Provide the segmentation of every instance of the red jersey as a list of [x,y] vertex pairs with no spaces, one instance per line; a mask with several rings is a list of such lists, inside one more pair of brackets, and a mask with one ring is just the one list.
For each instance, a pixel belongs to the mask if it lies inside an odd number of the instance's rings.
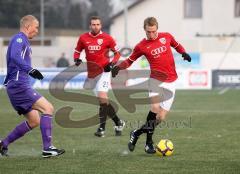
[[[109,63],[109,52],[110,50],[114,52],[114,53],[118,52],[118,47],[117,49],[116,43],[112,37],[106,33],[105,33],[101,31],[100,33],[96,35],[92,35],[91,32],[85,33],[81,35],[80,36],[75,49],[74,55],[74,59],[78,59],[80,56],[81,51],[84,49],[86,54],[87,65],[88,71],[88,77],[94,77],[99,74],[103,72],[103,68]],[[120,56],[117,57],[115,56],[112,62],[115,63],[117,62]]]
[[131,65],[131,63],[138,59],[140,57],[144,55],[148,61],[150,65],[151,72],[150,77],[165,82],[172,82],[176,80],[177,79],[177,75],[175,65],[175,63],[171,48],[172,47],[179,53],[181,54],[185,52],[185,50],[174,38],[170,33],[158,33],[158,35],[156,39],[152,40],[143,39],[141,42],[136,45],[132,53],[129,58],[120,64],[119,67],[122,69],[124,69]]

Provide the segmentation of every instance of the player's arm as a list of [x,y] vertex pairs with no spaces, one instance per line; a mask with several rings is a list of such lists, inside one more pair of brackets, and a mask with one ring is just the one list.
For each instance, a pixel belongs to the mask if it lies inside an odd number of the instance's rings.
[[115,51],[114,53],[114,57],[112,61],[111,62],[112,66],[113,65],[117,64],[118,60],[120,59],[121,55],[119,52],[120,51]]
[[170,43],[173,48],[179,53],[182,55],[183,59],[189,61],[187,62],[191,62],[191,58],[189,54],[187,53],[186,52],[184,48],[180,43],[176,41],[174,37],[170,34],[169,34],[171,38],[171,43]]
[[18,40],[13,41],[11,53],[11,58],[18,67],[23,71],[27,73],[34,78],[41,80],[44,78],[42,74],[36,69],[34,69],[24,61],[24,57],[23,57],[25,53],[27,48],[26,47],[23,42],[21,38],[16,39]]
[[121,56],[120,51],[119,53],[119,48],[116,43],[114,39],[111,37],[110,36],[110,41],[109,46],[110,50],[114,53],[114,57],[113,57],[112,61],[111,61],[104,67],[104,71],[106,72],[110,72],[114,66],[114,64],[115,66]]
[[111,37],[110,48],[111,50],[114,54],[114,56],[111,62],[109,62],[113,65],[115,65],[118,61],[121,56],[120,51],[119,53],[119,48],[116,43],[114,39],[112,38]]
[[142,54],[138,46],[136,46],[133,51],[129,58],[125,60],[118,65],[113,67],[112,72],[112,77],[116,77],[116,76],[120,70],[122,70],[126,69],[131,66],[131,64],[135,61],[140,57],[142,56]]
[[119,52],[114,52],[114,57],[112,61],[107,64],[104,68],[104,72],[110,72],[113,68],[114,66],[117,62],[121,56]]
[[11,58],[18,67],[23,71],[27,73],[31,71],[33,68],[25,62],[23,57],[25,53],[23,53],[27,51],[24,49],[27,49],[22,39],[20,38],[18,38],[14,41],[13,42],[11,52]]
[[80,58],[81,51],[82,51],[84,47],[83,46],[82,40],[81,37],[79,37],[76,48],[75,49],[73,57],[74,55],[74,61],[76,66],[79,66],[82,62],[82,60]]

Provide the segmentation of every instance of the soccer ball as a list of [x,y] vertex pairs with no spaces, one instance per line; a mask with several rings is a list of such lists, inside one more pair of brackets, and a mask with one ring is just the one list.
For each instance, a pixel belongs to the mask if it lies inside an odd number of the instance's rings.
[[156,146],[156,154],[159,156],[168,156],[172,155],[173,151],[174,151],[174,147],[172,142],[170,140],[166,139],[162,139]]

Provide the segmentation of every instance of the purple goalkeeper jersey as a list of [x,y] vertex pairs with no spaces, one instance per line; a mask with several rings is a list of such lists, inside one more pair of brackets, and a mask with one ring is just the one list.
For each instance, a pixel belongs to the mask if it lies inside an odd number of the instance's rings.
[[23,32],[20,32],[15,35],[12,38],[8,46],[7,54],[6,59],[7,57],[7,74],[4,81],[4,85],[8,86],[7,85],[10,81],[14,83],[15,82],[19,83],[25,86],[26,85],[30,85],[30,78],[28,74],[31,69],[32,69],[31,64],[31,53],[32,53],[29,41],[27,37]]

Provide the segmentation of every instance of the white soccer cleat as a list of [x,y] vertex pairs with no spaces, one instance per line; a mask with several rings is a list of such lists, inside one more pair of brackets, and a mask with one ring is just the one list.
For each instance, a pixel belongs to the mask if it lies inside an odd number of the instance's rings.
[[125,126],[125,122],[122,120],[120,120],[120,125],[118,126],[114,126],[115,134],[115,136],[121,136],[122,134],[122,132]]
[[42,156],[43,158],[47,158],[61,155],[66,152],[65,151],[64,149],[57,149],[56,147],[52,146],[50,146],[47,150],[43,150],[42,152]]

